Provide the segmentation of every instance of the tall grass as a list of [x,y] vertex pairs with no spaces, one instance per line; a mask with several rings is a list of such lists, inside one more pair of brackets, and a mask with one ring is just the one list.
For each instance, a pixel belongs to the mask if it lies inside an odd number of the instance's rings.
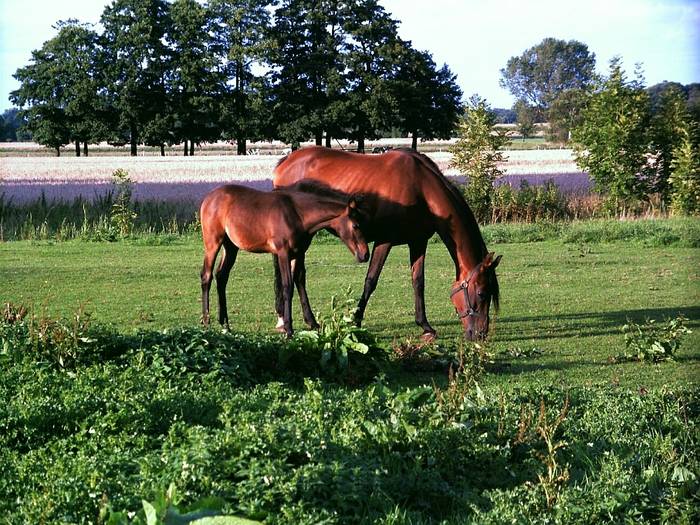
[[[481,228],[487,242],[528,242],[557,239],[573,243],[604,242],[636,240],[658,245],[700,246],[700,222],[692,218],[669,218],[667,211],[659,200],[652,200],[613,216],[606,207],[606,199],[601,195],[568,193],[561,192],[553,182],[540,186],[530,185],[525,182],[517,189],[505,184],[494,188],[492,212],[489,223]],[[119,196],[114,189],[90,199],[79,197],[63,200],[51,200],[44,195],[32,201],[18,203],[0,192],[0,242],[16,240],[116,240],[122,236],[114,227],[113,214]],[[132,237],[187,234],[199,232],[198,203],[196,199],[180,200],[150,199],[133,201],[130,206],[135,215],[130,233]],[[331,235],[321,234],[319,240],[330,239]]]
[[[113,190],[89,200],[80,197],[70,200],[57,200],[49,201],[44,195],[31,202],[15,204],[12,199],[0,193],[0,241],[21,240],[65,240],[79,238],[95,240],[111,240],[115,235],[111,217],[117,197]],[[152,234],[182,234],[196,230],[198,225],[197,214],[198,205],[193,201],[138,200],[132,204],[135,215],[133,230],[133,235]]]

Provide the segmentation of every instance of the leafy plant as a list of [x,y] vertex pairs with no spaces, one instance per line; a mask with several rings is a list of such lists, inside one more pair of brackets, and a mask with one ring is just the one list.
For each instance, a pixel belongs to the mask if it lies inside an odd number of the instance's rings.
[[536,431],[544,444],[546,450],[535,452],[546,468],[546,474],[538,474],[538,479],[545,495],[547,507],[551,508],[556,501],[562,486],[569,480],[569,472],[567,467],[562,467],[558,459],[558,451],[568,445],[566,441],[556,439],[556,435],[561,425],[566,418],[569,408],[569,398],[567,394],[561,410],[555,419],[549,421],[546,410],[544,399],[541,399],[539,415],[536,427]]
[[629,320],[622,328],[624,335],[626,349],[625,353],[618,357],[619,360],[630,360],[658,362],[668,360],[672,360],[681,343],[681,338],[685,335],[693,332],[685,326],[687,319],[681,315],[660,324],[655,320],[651,319],[640,325]]
[[460,416],[464,411],[469,397],[475,393],[479,400],[485,401],[479,382],[484,375],[486,363],[491,362],[491,355],[484,346],[478,343],[471,343],[470,352],[465,353],[463,346],[459,346],[455,363],[450,365],[448,373],[448,384],[446,388],[434,387],[435,397],[438,411],[446,421],[460,421]]
[[121,237],[127,237],[133,230],[135,220],[137,216],[133,209],[132,199],[133,187],[133,182],[129,177],[127,171],[118,168],[112,175],[116,191],[115,203],[113,203],[110,217],[112,225]]
[[295,334],[291,344],[293,349],[300,348],[306,350],[321,350],[320,365],[323,370],[347,371],[350,355],[354,353],[365,355],[369,353],[371,349],[378,349],[378,343],[372,334],[366,329],[356,326],[354,318],[356,300],[352,296],[352,287],[347,288],[344,299],[340,299],[334,294],[331,300],[331,310],[329,314],[318,313],[319,326],[318,330],[310,330],[300,331]]
[[143,510],[130,519],[130,513],[125,511],[114,511],[104,507],[101,511],[101,517],[106,525],[208,525],[261,525],[261,522],[233,516],[226,516],[221,513],[225,502],[221,498],[211,497],[204,498],[191,505],[184,507],[179,504],[179,499],[175,486],[172,482],[165,494],[161,494],[153,501],[142,500]]

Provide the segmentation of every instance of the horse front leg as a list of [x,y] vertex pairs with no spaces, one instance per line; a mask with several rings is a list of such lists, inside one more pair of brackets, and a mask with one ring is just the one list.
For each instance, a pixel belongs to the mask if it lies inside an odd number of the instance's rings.
[[305,323],[312,329],[318,329],[319,325],[315,318],[311,308],[306,289],[306,280],[305,255],[301,254],[295,259],[293,267],[293,277],[299,296]]
[[278,266],[280,275],[281,287],[283,302],[282,314],[283,320],[283,328],[287,337],[291,337],[293,333],[292,322],[292,310],[291,308],[294,284],[292,275],[291,262],[287,253],[282,254],[278,254]]
[[372,252],[364,285],[363,293],[359,301],[354,317],[355,323],[358,327],[361,326],[367,304],[371,295],[376,288],[379,276],[385,263],[392,245],[389,243],[380,243],[375,242],[373,246]]
[[228,238],[224,238],[224,252],[216,272],[217,291],[219,306],[219,323],[226,328],[229,329],[229,322],[227,310],[226,291],[227,284],[231,270],[236,260],[239,249]]
[[427,246],[427,239],[419,241],[409,244],[410,261],[412,274],[412,280],[414,292],[415,310],[415,321],[423,330],[422,339],[426,341],[433,341],[437,336],[435,331],[428,322],[425,308],[424,287],[424,265]]

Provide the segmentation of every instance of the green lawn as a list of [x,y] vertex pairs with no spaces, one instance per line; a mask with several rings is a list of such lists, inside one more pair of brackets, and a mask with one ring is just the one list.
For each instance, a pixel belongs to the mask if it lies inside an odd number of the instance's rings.
[[[575,245],[552,242],[522,244],[499,244],[490,246],[504,256],[499,269],[503,305],[496,319],[490,345],[497,357],[488,380],[497,384],[536,380],[563,384],[616,383],[635,385],[688,384],[700,378],[700,298],[698,248],[648,247],[641,242]],[[125,332],[138,328],[159,328],[197,324],[199,317],[201,248],[198,240],[183,238],[167,246],[148,245],[149,240],[116,243],[62,242],[15,242],[0,244],[0,300],[23,304],[47,315],[68,317],[81,306],[98,322],[110,324]],[[365,327],[386,342],[419,336],[419,330],[413,321],[413,298],[406,247],[393,249],[366,313]],[[230,314],[234,330],[246,333],[270,333],[274,323],[271,261],[269,256],[240,253],[228,287]],[[641,322],[648,318],[664,319],[681,313],[687,317],[695,333],[687,337],[675,362],[651,367],[607,362],[625,348],[621,328],[628,319]],[[332,242],[314,244],[307,256],[309,293],[314,311],[328,311],[332,294],[342,295],[350,285],[358,296],[367,266],[356,264],[342,245]],[[459,324],[447,295],[455,272],[447,252],[440,243],[429,244],[426,267],[426,300],[429,318],[444,342],[461,339]],[[506,358],[505,349],[518,348],[531,357]],[[302,328],[303,321],[295,298],[295,328]]]
[[[490,245],[504,257],[499,269],[503,303],[487,348],[492,362],[471,362],[449,377],[441,357],[419,372],[397,359],[358,358],[342,373],[319,365],[319,348],[285,349],[273,332],[271,257],[240,254],[228,289],[235,334],[198,330],[200,243],[194,238],[151,237],[114,243],[81,242],[0,242],[0,301],[28,305],[40,320],[16,320],[7,309],[0,325],[0,509],[2,523],[89,523],[129,525],[157,522],[188,523],[205,512],[244,517],[266,525],[349,524],[660,523],[697,523],[700,498],[698,451],[700,332],[698,248],[649,246],[642,241],[584,244],[555,241]],[[394,249],[367,311],[365,326],[387,346],[417,338],[406,248]],[[686,337],[674,361],[657,364],[609,361],[625,348],[621,328],[626,321],[673,317],[684,314],[694,332]],[[329,312],[331,295],[361,288],[366,266],[353,263],[347,249],[334,242],[315,243],[308,254],[309,293],[315,310]],[[426,299],[430,318],[447,350],[462,342],[458,321],[447,296],[455,272],[443,245],[429,244]],[[92,314],[92,330],[76,329],[72,315],[81,307]],[[609,227],[590,224],[588,235]],[[209,523],[243,523],[221,517]]]

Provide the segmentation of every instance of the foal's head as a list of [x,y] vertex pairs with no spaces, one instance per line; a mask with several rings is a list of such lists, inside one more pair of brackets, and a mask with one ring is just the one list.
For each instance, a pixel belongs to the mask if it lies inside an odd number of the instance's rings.
[[499,297],[499,289],[495,269],[501,260],[501,256],[495,257],[493,253],[488,253],[484,259],[474,267],[465,280],[454,282],[451,293],[451,299],[463,325],[465,337],[470,340],[481,340],[487,337],[489,326],[489,312],[491,301],[498,309]]
[[366,262],[369,258],[369,249],[366,241],[362,233],[361,226],[364,215],[360,210],[358,201],[355,197],[351,197],[343,212],[330,223],[330,226],[346,245],[356,258],[358,262]]

